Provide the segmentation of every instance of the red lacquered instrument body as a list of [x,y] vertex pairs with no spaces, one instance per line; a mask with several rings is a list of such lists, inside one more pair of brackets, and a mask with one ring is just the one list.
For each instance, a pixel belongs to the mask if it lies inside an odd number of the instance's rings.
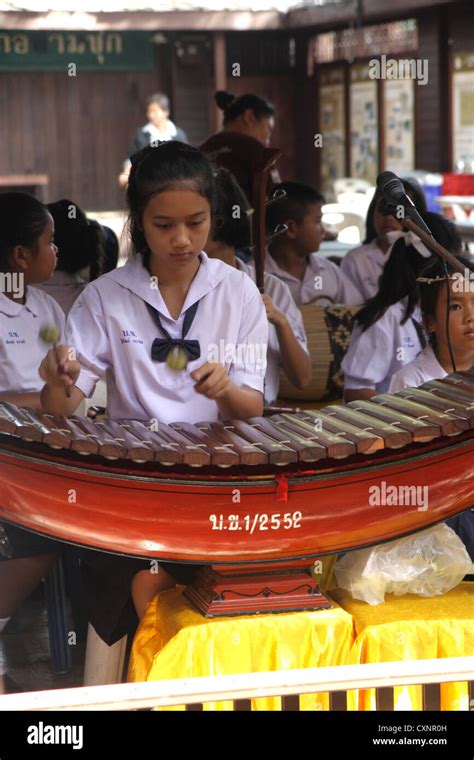
[[[138,423],[128,423],[123,438],[118,423],[84,423],[78,418],[48,423],[46,415],[39,422],[31,412],[0,404],[0,519],[73,544],[127,555],[217,566],[220,573],[249,572],[311,564],[301,560],[387,541],[422,529],[472,507],[474,500],[474,381],[471,372],[457,381],[438,382],[342,407],[255,419],[248,423],[199,423],[195,428],[182,422],[166,428],[152,440],[136,431]],[[156,461],[141,461],[152,456],[162,460],[184,458],[171,466]],[[292,609],[291,605],[278,601],[271,609]],[[119,454],[129,450],[138,463]],[[313,605],[296,600],[294,609]],[[246,467],[241,461],[261,462]],[[208,597],[216,597],[206,586]]]
[[[398,537],[445,519],[471,506],[474,501],[474,436],[471,431],[460,436],[368,458],[362,461],[324,463],[319,469],[286,467],[267,475],[250,473],[251,467],[236,474],[226,470],[206,475],[175,473],[168,467],[150,473],[144,468],[90,462],[86,459],[71,461],[59,453],[31,452],[14,445],[3,443],[0,450],[0,518],[44,534],[73,543],[131,555],[184,561],[221,563],[254,562],[313,556],[367,545]],[[427,487],[427,509],[422,501],[412,505],[376,505],[371,489],[379,485],[383,495],[392,486]]]

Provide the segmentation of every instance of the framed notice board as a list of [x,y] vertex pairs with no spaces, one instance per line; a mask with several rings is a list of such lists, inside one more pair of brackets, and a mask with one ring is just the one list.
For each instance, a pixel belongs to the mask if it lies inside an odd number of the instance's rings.
[[350,67],[350,176],[366,180],[375,185],[378,169],[378,101],[377,90],[378,82],[369,77],[369,64],[357,64]]
[[321,69],[319,76],[319,121],[322,138],[321,169],[321,185],[323,193],[330,196],[333,188],[333,183],[335,179],[345,176],[346,172],[345,151],[346,153],[345,112],[345,72],[343,67]]
[[415,168],[415,130],[414,81],[409,79],[384,80],[383,92],[384,116],[383,122],[384,128],[384,168],[398,174],[405,174]]
[[453,80],[453,169],[459,164],[462,171],[461,163],[466,159],[474,162],[474,52],[454,54]]

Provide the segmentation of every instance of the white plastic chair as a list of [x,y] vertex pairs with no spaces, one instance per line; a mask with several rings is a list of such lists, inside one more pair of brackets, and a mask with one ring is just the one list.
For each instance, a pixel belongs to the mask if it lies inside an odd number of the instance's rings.
[[338,233],[338,241],[357,244],[363,240],[365,233],[365,217],[352,211],[349,211],[340,204],[335,203],[333,204],[325,204],[322,208],[323,217],[322,218],[323,225],[327,225]]
[[362,179],[348,177],[340,178],[334,181],[334,194],[337,199],[339,194],[350,191],[360,193],[365,193],[371,186],[370,182]]

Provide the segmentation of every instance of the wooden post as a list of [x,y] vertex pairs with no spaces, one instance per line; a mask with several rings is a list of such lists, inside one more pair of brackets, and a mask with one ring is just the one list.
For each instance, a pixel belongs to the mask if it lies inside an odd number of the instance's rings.
[[[225,90],[227,85],[226,66],[226,47],[225,32],[221,31],[216,31],[213,36],[214,48],[213,46],[214,56],[214,91],[221,90]],[[219,112],[212,99],[212,110],[210,122],[213,131],[219,131],[221,127],[221,117]]]

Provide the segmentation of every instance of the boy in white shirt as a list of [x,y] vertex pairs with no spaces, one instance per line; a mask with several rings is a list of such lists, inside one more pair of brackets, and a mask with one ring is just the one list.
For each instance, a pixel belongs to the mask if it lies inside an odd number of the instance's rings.
[[270,205],[267,211],[267,228],[270,233],[280,224],[286,224],[288,228],[286,233],[274,238],[269,245],[265,265],[266,272],[275,275],[288,285],[297,305],[313,302],[323,305],[336,303],[340,304],[357,305],[363,303],[363,297],[338,266],[329,260],[317,255],[322,238],[322,205],[325,199],[318,191],[309,186],[294,182],[284,182],[275,186],[274,190],[285,190],[286,197]]

